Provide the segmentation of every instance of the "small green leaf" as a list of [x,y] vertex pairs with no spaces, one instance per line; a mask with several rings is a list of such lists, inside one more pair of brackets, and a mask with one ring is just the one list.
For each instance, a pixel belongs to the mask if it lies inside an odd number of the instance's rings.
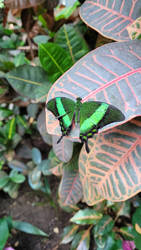
[[0,189],[1,189],[7,184],[9,180],[9,176],[3,171],[1,169],[0,174]]
[[39,56],[42,66],[48,73],[49,79],[53,82],[63,74],[67,70],[71,67],[73,63],[71,58],[68,52],[67,52],[57,44],[48,42],[48,43],[39,45]]
[[8,164],[8,166],[12,169],[16,170],[18,172],[23,172],[27,170],[27,166],[22,162],[15,160],[11,161],[9,161]]
[[75,234],[72,242],[70,250],[76,250],[81,239],[83,234],[85,231],[83,231],[85,230],[81,231]]
[[79,227],[80,226],[76,225],[72,224],[74,225],[70,225],[64,228],[62,236],[63,237],[61,243],[62,244],[67,244],[72,241]]
[[30,184],[31,188],[36,190],[40,189],[43,185],[42,181],[41,180],[41,171],[40,171],[36,168],[31,172],[29,173],[28,178],[29,186]]
[[13,227],[16,229],[26,233],[35,235],[44,236],[48,236],[47,234],[38,228],[29,223],[20,221],[13,221]]
[[70,6],[62,9],[62,11],[59,11],[55,16],[55,20],[57,21],[61,19],[68,19],[79,5],[80,4],[79,1],[74,1],[76,2],[72,5],[74,6]]
[[6,108],[0,107],[0,121],[1,121],[13,114],[13,111],[10,110]]
[[77,250],[83,250],[81,249],[88,250],[90,249],[90,230],[89,229],[82,232],[84,233],[81,235],[81,238],[78,245]]
[[43,160],[39,165],[38,163],[38,170],[42,171],[43,175],[47,176],[45,175],[51,175],[52,173],[50,170],[50,159],[45,159],[47,160]]
[[41,152],[40,152],[38,148],[32,148],[32,158],[35,164],[40,164],[42,160]]
[[11,181],[13,181],[15,183],[23,183],[25,180],[25,176],[21,174],[19,174],[14,168],[10,173],[9,178],[10,176]]
[[98,222],[94,228],[94,236],[96,237],[106,235],[110,232],[111,232],[114,225],[114,221],[113,220],[110,216],[106,215],[104,215],[102,219],[101,217],[101,220]]
[[8,239],[9,235],[9,230],[7,222],[5,219],[6,218],[2,218],[1,220],[0,218],[0,250],[4,250],[3,249]]
[[12,119],[8,121],[4,128],[5,129],[5,133],[8,140],[11,140],[15,134],[16,132],[16,120],[14,116]]
[[13,61],[16,67],[21,66],[19,65],[23,65],[27,63],[30,63],[30,61],[27,61],[29,60],[25,57],[25,53],[24,52],[20,52],[19,54],[15,56]]
[[100,219],[102,218],[102,214],[92,209],[88,208],[81,210],[79,210],[70,220],[70,221],[75,223],[78,224],[84,225],[89,224],[97,224]]
[[50,38],[49,36],[45,35],[38,35],[33,38],[33,39],[36,44],[38,44],[43,43],[41,44],[46,43],[47,43]]

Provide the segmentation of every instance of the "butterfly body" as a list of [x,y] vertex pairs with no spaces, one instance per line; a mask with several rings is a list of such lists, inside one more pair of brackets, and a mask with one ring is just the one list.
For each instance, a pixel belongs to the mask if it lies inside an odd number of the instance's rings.
[[50,100],[47,104],[47,109],[51,111],[59,121],[61,128],[62,135],[58,141],[58,143],[60,142],[63,137],[64,136],[69,135],[70,132],[72,128],[72,125],[75,124],[75,125],[79,123],[80,129],[80,135],[79,135],[81,142],[85,143],[86,151],[89,152],[88,143],[88,139],[92,137],[94,134],[98,132],[98,129],[108,124],[116,121],[120,121],[124,119],[124,116],[120,110],[113,106],[108,104],[108,103],[93,101],[82,103],[81,102],[82,98],[77,98],[75,103],[73,100],[63,97],[57,97],[55,98]]

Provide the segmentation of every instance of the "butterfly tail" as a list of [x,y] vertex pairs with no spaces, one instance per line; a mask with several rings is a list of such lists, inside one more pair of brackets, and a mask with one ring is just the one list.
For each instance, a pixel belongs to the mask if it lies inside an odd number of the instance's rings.
[[63,135],[58,139],[57,144],[60,143],[60,142],[63,138],[64,135]]
[[86,140],[85,143],[85,148],[87,153],[91,152],[90,151],[89,147],[88,146],[88,140]]

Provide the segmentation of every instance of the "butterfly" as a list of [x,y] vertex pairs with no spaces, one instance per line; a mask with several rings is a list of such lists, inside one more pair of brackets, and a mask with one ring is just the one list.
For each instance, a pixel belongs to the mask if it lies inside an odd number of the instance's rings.
[[76,102],[68,98],[64,97],[58,97],[51,99],[47,104],[47,109],[52,112],[55,117],[59,120],[59,122],[61,129],[62,134],[57,143],[61,141],[63,137],[69,135],[70,132],[73,124],[77,125],[79,122],[80,129],[80,133],[79,137],[82,143],[85,143],[85,148],[87,153],[91,152],[90,151],[88,145],[88,139],[98,132],[98,130],[108,124],[113,123],[111,122],[121,121],[125,118],[123,114],[119,109],[114,106],[104,102],[94,101],[90,101],[82,103],[81,101],[82,99],[78,97],[76,100]]

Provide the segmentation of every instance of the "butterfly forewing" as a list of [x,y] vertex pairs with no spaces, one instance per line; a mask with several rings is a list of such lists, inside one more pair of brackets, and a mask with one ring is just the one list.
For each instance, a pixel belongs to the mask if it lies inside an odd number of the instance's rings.
[[73,100],[63,97],[57,97],[55,98],[50,100],[47,104],[47,109],[52,112],[59,121],[61,127],[62,135],[68,135],[71,129],[73,119],[75,107],[75,102]]
[[99,128],[101,128],[108,124],[113,123],[111,122],[116,122],[121,121],[125,119],[125,117],[121,111],[117,108],[115,106],[109,105],[108,111],[107,111],[106,115],[105,115],[103,120],[101,120],[101,122],[99,124]]

